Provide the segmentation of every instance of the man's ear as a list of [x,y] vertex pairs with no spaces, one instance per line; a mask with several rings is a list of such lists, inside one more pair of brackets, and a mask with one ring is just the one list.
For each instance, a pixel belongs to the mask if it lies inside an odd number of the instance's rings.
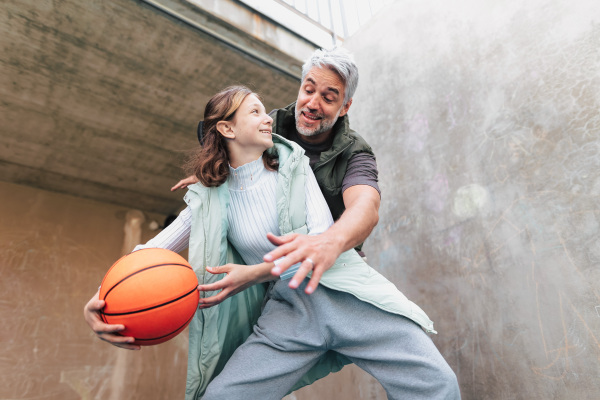
[[342,110],[339,115],[339,117],[342,117],[347,114],[348,111],[352,103],[352,97],[342,108]]
[[228,139],[235,139],[235,133],[233,132],[232,125],[230,121],[219,121],[216,126],[217,129],[219,133],[223,136]]

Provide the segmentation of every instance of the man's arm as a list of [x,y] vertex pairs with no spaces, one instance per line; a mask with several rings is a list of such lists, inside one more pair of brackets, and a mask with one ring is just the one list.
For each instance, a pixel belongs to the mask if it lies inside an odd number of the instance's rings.
[[338,238],[341,243],[342,252],[349,250],[364,242],[378,223],[379,219],[380,195],[378,191],[371,186],[365,185],[356,185],[350,187],[344,191],[343,198],[346,209],[342,215],[338,220],[326,233]]
[[[279,247],[264,256],[264,261],[271,262],[281,257],[287,257],[272,270],[273,274],[279,275],[297,262],[302,262],[301,266],[290,282],[290,287],[296,288],[312,269],[312,276],[305,291],[310,294],[315,290],[323,273],[331,267],[342,252],[349,250],[365,241],[379,221],[380,194],[374,187],[367,185],[356,185],[348,188],[343,192],[343,198],[346,209],[339,219],[328,230],[321,234],[313,236],[294,234],[278,237],[269,233],[268,237],[271,242]],[[314,262],[314,266],[306,259],[309,258]]]

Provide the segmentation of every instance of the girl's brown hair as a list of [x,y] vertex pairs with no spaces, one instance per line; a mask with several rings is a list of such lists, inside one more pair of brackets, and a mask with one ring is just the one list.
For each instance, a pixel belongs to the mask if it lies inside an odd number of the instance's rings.
[[[231,86],[214,95],[208,102],[205,108],[201,147],[188,159],[184,166],[186,173],[195,175],[204,186],[211,187],[219,186],[225,182],[229,174],[229,156],[225,138],[217,129],[217,123],[221,121],[231,121],[241,104],[248,95],[253,94],[260,97],[245,86]],[[271,170],[278,170],[278,158],[266,150],[263,154],[263,160],[265,167]]]

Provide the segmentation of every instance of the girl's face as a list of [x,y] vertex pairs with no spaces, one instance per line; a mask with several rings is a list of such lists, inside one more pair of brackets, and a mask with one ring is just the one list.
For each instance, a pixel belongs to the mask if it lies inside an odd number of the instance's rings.
[[232,129],[235,136],[234,142],[242,149],[249,152],[253,152],[253,150],[261,154],[267,149],[273,146],[272,135],[272,118],[267,114],[261,101],[253,94],[249,94],[243,101],[237,111],[232,121]]

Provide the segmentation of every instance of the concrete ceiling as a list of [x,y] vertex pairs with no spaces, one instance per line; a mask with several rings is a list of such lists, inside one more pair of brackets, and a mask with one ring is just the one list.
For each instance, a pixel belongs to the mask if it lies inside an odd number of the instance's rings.
[[[210,96],[228,84],[245,83],[262,94],[267,110],[295,101],[298,88],[300,61],[290,58],[257,39],[182,0],[170,2],[189,15],[194,14],[200,22],[228,35],[229,44],[144,2],[127,0],[46,1],[25,0],[4,4],[0,27],[2,50],[0,57],[0,180],[122,205],[142,210],[170,214],[181,206],[182,193],[170,193],[169,188],[184,175],[180,167],[187,151],[196,146],[196,125]],[[251,55],[258,53],[270,61],[270,65]],[[251,48],[250,56],[243,48]]]

